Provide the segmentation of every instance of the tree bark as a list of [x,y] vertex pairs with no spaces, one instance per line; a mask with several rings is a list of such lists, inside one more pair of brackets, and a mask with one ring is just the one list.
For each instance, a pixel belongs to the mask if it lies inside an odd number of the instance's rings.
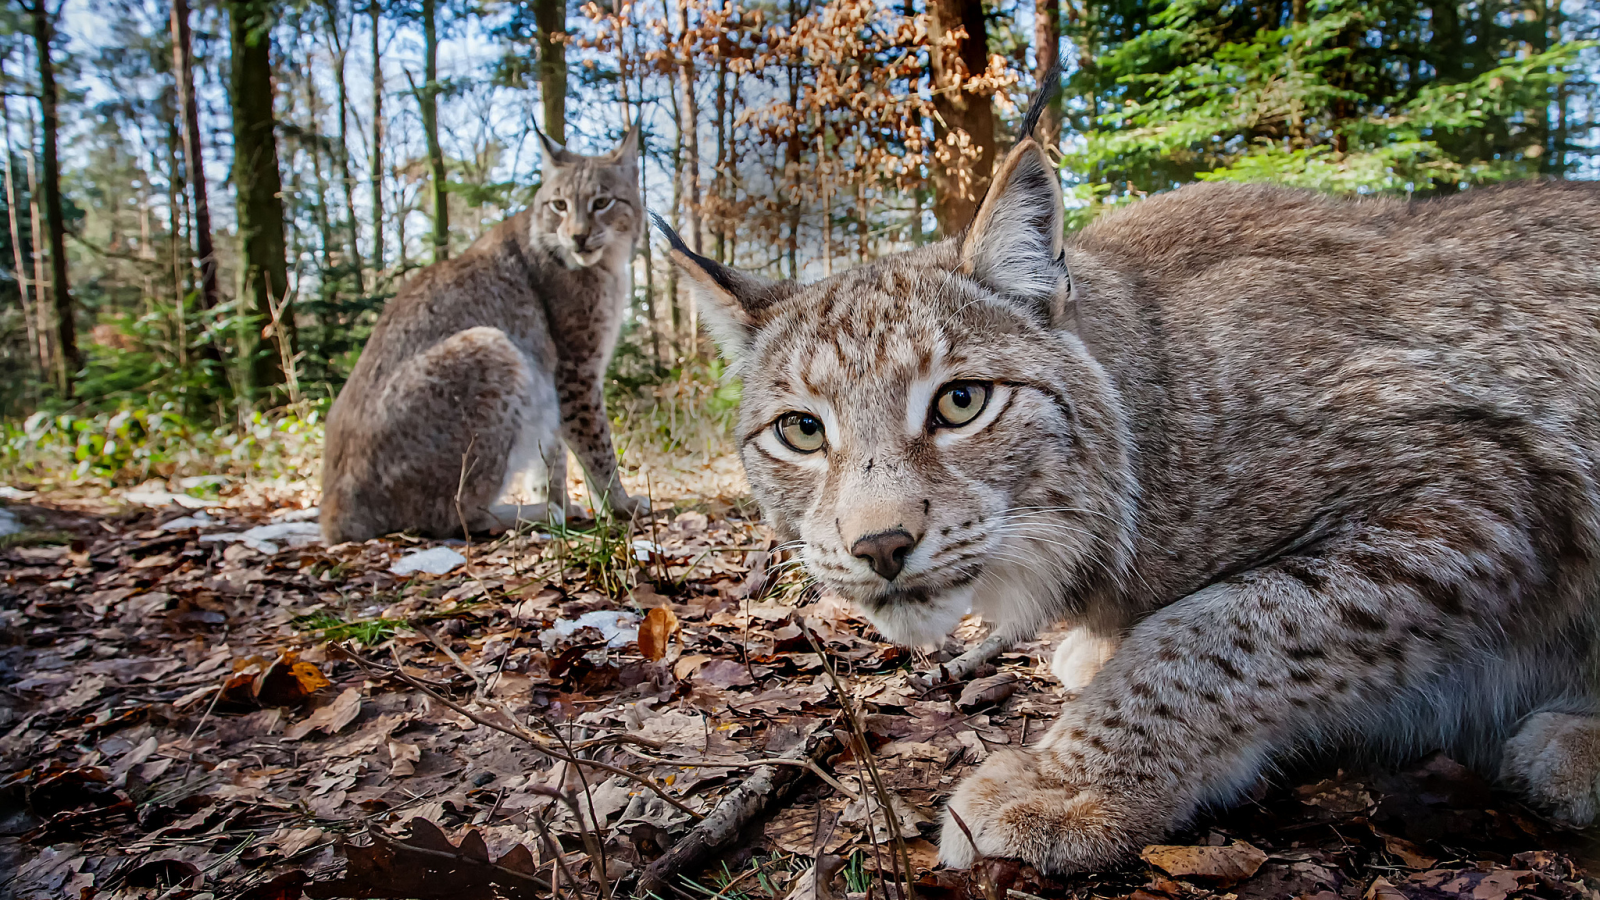
[[[0,91],[0,124],[4,125],[5,171],[5,187],[10,233],[13,248],[14,270],[28,342],[28,350],[31,366],[39,376],[48,378],[50,362],[47,339],[39,327],[41,317],[37,313],[24,257],[17,208],[18,195],[14,177],[15,154],[11,143],[9,112],[4,94]],[[0,82],[4,82],[3,59],[0,59]]]
[[50,250],[51,284],[55,317],[56,346],[55,363],[57,385],[67,397],[72,396],[74,379],[82,364],[82,358],[77,345],[73,298],[70,290],[65,245],[65,226],[57,145],[59,125],[57,109],[58,98],[51,50],[53,42],[53,21],[45,0],[38,0],[28,9],[33,19],[33,32],[38,60],[42,141],[42,197]]
[[378,0],[370,0],[368,7],[371,31],[372,77],[372,102],[373,106],[370,185],[373,222],[373,239],[371,259],[375,283],[384,267],[385,255],[383,225],[384,221],[383,176],[384,81],[381,60],[380,37],[381,12]]
[[[995,158],[994,116],[991,97],[973,94],[963,89],[969,76],[987,70],[987,30],[981,0],[930,0],[930,39],[935,108],[939,115],[935,121],[935,138],[949,150],[951,157],[945,165],[936,165],[934,211],[942,236],[953,235],[969,224],[988,185]],[[956,147],[945,142],[964,132],[972,155],[971,159]]]
[[270,26],[270,9],[267,0],[227,0],[230,27],[234,152],[233,176],[237,198],[237,217],[244,268],[244,292],[254,313],[262,320],[263,336],[271,338],[273,352],[254,354],[251,369],[251,386],[254,391],[276,385],[286,385],[293,400],[298,393],[293,370],[295,323],[287,288],[285,231],[281,176],[275,135]]
[[567,71],[564,52],[565,44],[562,39],[566,33],[566,0],[533,0],[539,58],[538,67],[543,115],[543,128],[547,136],[557,143],[565,143],[565,110],[567,90]]
[[[193,212],[192,227],[193,259],[200,272],[198,298],[202,309],[209,312],[219,305],[217,266],[209,208],[208,191],[193,74],[192,37],[190,26],[190,9],[186,0],[172,0],[170,22],[174,61],[174,77],[178,95],[183,153]],[[209,340],[201,350],[204,357],[218,365],[217,377],[225,384],[225,373],[221,371],[222,356],[219,348]],[[179,317],[185,316],[184,303],[180,303]],[[181,297],[184,288],[177,287]]]
[[[349,105],[348,89],[345,74],[348,51],[347,39],[353,36],[353,26],[344,36],[339,32],[340,0],[327,0],[326,6],[330,36],[334,51],[333,55],[338,123],[336,145],[333,149],[344,200],[346,224],[342,237],[345,244],[346,262],[353,276],[357,294],[364,293],[363,262],[359,246],[359,226],[354,201],[355,181],[351,174],[348,137]],[[354,11],[352,7],[350,23],[352,27]]]
[[436,0],[423,0],[422,7],[425,49],[424,70],[424,82],[419,97],[421,118],[424,131],[431,178],[431,191],[433,203],[433,261],[438,262],[448,258],[448,198],[446,190],[446,171],[439,139],[437,116],[437,65],[438,43],[436,15]]
[[[1045,90],[1044,80],[1053,67],[1058,64],[1061,35],[1061,0],[1035,0],[1036,90]],[[1058,95],[1043,112],[1036,130],[1036,137],[1047,147],[1055,147],[1060,143],[1062,121],[1061,106],[1062,101]]]

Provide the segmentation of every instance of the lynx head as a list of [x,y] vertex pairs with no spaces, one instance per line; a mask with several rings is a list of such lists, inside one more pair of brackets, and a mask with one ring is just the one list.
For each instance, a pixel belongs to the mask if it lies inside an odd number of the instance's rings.
[[1017,635],[1080,608],[1096,590],[1121,580],[1131,554],[1132,485],[1127,430],[1107,377],[1072,331],[1075,294],[1063,255],[1062,200],[1056,176],[1039,145],[1027,138],[1008,155],[972,225],[963,236],[884,258],[810,285],[766,281],[694,255],[669,231],[675,261],[689,277],[707,326],[744,383],[738,438],[747,476],[769,520],[786,540],[800,540],[806,567],[820,582],[854,601],[886,637],[922,646],[944,637],[969,608]]
[[601,261],[611,250],[620,250],[622,259],[629,255],[643,228],[643,205],[639,195],[637,166],[639,129],[636,123],[614,151],[595,157],[572,153],[539,132],[544,151],[542,182],[533,202],[533,240],[545,245],[570,268],[589,267]]

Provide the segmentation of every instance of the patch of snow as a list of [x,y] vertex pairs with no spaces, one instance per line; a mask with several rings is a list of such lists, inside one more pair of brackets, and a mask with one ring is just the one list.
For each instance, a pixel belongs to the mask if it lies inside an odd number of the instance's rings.
[[405,576],[419,572],[431,574],[445,574],[464,564],[467,559],[449,547],[437,546],[407,554],[390,566],[389,571],[393,574]]
[[241,533],[236,532],[200,536],[201,542],[223,542],[228,543],[241,542],[252,549],[267,555],[274,555],[280,551],[280,543],[292,548],[320,541],[320,527],[315,523],[292,522],[258,526]]
[[23,528],[22,524],[15,514],[6,509],[0,508],[0,536],[12,535],[21,532]]
[[271,519],[276,522],[315,522],[320,516],[320,507],[311,507],[304,509],[287,509],[277,511],[271,514]]
[[23,490],[10,485],[0,485],[0,499],[11,500],[24,500],[31,499],[37,495],[37,491]]
[[160,530],[164,532],[171,532],[190,529],[201,529],[220,524],[220,520],[211,516],[202,510],[193,516],[185,516],[168,521],[160,526]]
[[547,650],[552,650],[560,638],[569,637],[582,628],[591,627],[600,631],[606,638],[608,647],[622,647],[637,640],[640,617],[629,610],[599,610],[583,614],[575,619],[559,619],[540,634],[540,640]]

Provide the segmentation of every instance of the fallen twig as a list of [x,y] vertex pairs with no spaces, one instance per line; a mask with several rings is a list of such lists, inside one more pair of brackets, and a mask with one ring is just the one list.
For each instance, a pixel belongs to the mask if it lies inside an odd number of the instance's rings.
[[[750,823],[768,809],[790,796],[801,780],[801,774],[810,768],[789,764],[779,765],[765,764],[724,797],[712,811],[664,855],[649,865],[641,877],[635,896],[664,896],[681,873],[698,868],[706,863],[711,856],[745,834]],[[831,724],[816,728],[802,745],[785,754],[783,758],[792,761],[809,760],[816,764],[839,752],[842,746]]]
[[389,669],[340,647],[340,652],[369,674],[386,675],[409,685],[475,723],[523,740],[547,755],[576,766],[586,766],[621,776],[642,786],[654,793],[670,805],[699,821],[703,816],[669,794],[650,778],[598,761],[578,758],[562,751],[522,728],[512,719],[510,727],[477,714],[465,706],[447,698],[396,668]]
[[912,676],[912,684],[925,691],[964,680],[973,675],[980,667],[1014,645],[1012,638],[997,632],[990,635],[981,642],[952,660],[924,673],[918,673]]

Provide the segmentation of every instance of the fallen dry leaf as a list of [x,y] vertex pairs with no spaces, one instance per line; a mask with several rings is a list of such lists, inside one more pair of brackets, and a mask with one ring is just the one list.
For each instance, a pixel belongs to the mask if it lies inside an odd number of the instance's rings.
[[1221,887],[1231,886],[1254,875],[1268,858],[1266,853],[1246,842],[1235,841],[1230,845],[1216,846],[1149,845],[1141,851],[1140,856],[1144,861],[1174,877],[1194,879]]
[[360,692],[354,688],[348,688],[329,704],[318,709],[305,720],[289,727],[283,736],[287,740],[299,740],[313,731],[321,731],[327,735],[336,734],[356,718],[361,711],[361,701]]
[[648,659],[654,661],[660,660],[666,655],[671,638],[677,633],[680,627],[677,617],[671,609],[664,606],[650,608],[639,628],[638,643],[641,653]]

